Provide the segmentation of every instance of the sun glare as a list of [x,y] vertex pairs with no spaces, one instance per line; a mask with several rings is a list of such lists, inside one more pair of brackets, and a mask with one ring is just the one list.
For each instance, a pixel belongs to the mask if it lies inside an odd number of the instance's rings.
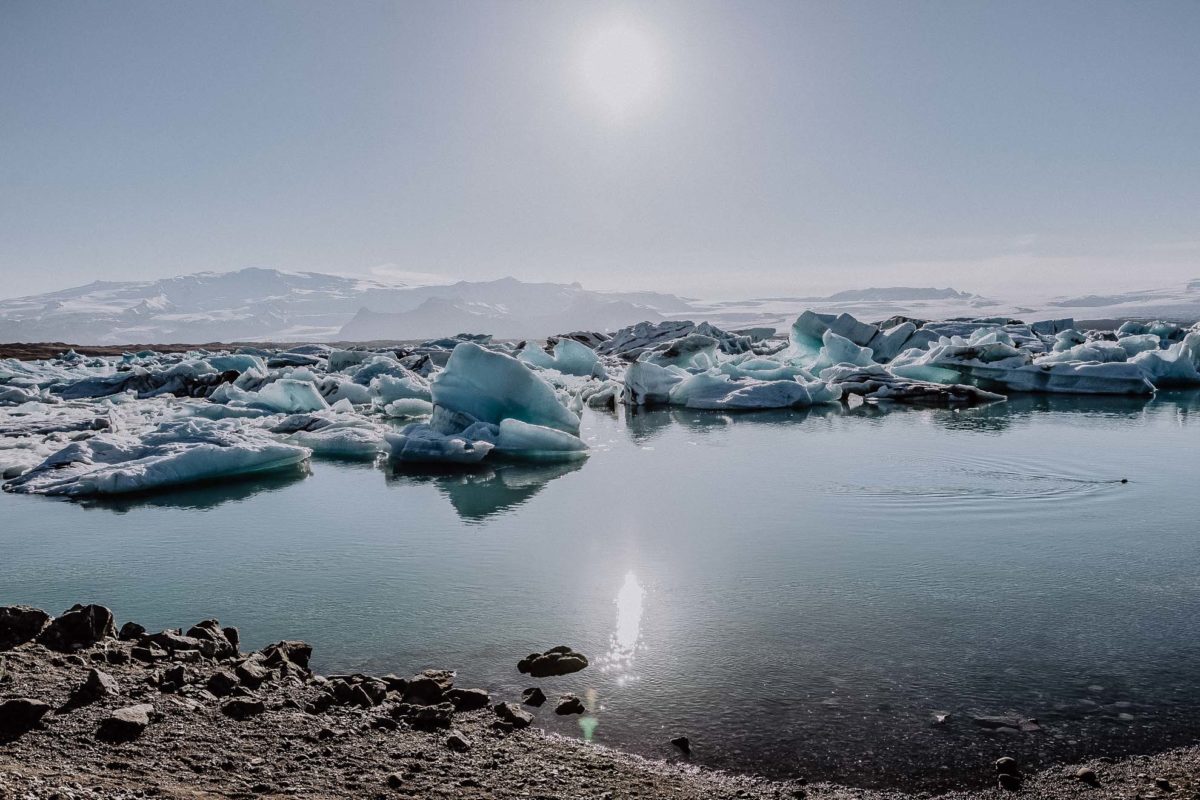
[[644,108],[653,97],[659,80],[659,57],[657,45],[647,31],[627,20],[616,20],[593,32],[584,42],[580,59],[580,68],[585,88],[601,110],[615,120],[622,121]]

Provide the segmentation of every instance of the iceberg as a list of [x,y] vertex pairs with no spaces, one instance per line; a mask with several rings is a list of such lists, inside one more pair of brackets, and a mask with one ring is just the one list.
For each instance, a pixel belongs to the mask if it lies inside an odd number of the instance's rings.
[[740,410],[765,409],[802,408],[817,404],[838,401],[841,391],[820,381],[805,383],[794,380],[763,381],[747,378],[735,379],[717,370],[691,375],[671,388],[669,395],[669,404],[699,409]]
[[319,411],[329,408],[329,403],[321,395],[314,384],[308,381],[291,378],[281,378],[261,388],[251,400],[253,404],[260,405],[282,413],[297,413]]
[[673,387],[688,376],[686,371],[676,368],[669,368],[639,361],[628,367],[624,377],[624,401],[631,405],[662,405],[670,402],[670,393]]
[[19,477],[4,484],[4,491],[76,497],[132,493],[295,468],[311,457],[310,449],[276,441],[260,430],[247,428],[231,422],[194,418],[181,421],[164,422],[143,436],[118,433],[102,433],[85,440],[71,443]]
[[472,440],[461,435],[444,435],[434,430],[430,425],[423,423],[412,423],[397,433],[384,434],[391,458],[404,462],[457,464],[462,465],[476,464],[484,459],[494,447],[493,443],[483,440]]
[[510,458],[537,461],[577,459],[586,456],[587,445],[577,437],[556,429],[530,424],[514,419],[505,419],[499,425],[499,431],[495,443],[495,452]]
[[445,368],[431,383],[432,402],[436,405],[483,422],[498,424],[505,419],[514,419],[563,431],[575,435],[579,430],[579,418],[559,401],[552,386],[515,358],[504,354],[491,352],[472,342],[461,342],[453,350]]

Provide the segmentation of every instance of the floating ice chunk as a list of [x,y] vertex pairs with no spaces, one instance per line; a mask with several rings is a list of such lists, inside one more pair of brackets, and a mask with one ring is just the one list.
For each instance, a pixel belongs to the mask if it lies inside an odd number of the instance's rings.
[[792,325],[789,337],[793,353],[797,355],[808,355],[815,354],[822,346],[824,334],[829,330],[829,325],[836,320],[836,315],[816,313],[810,310],[805,310]]
[[378,398],[379,402],[385,405],[394,401],[404,399],[416,399],[428,401],[433,401],[429,383],[423,378],[417,374],[405,371],[407,373],[401,377],[388,374],[375,377],[370,381],[370,392]]
[[842,390],[843,394],[858,394],[868,401],[875,402],[884,400],[912,405],[956,407],[1004,401],[1006,397],[963,384],[945,384],[910,379],[897,376],[883,366],[857,367],[850,365],[836,365],[821,371],[821,379]]
[[1131,335],[1118,338],[1118,344],[1128,353],[1130,357],[1142,352],[1157,350],[1160,348],[1160,341],[1159,337],[1153,334],[1143,334],[1139,335]]
[[1055,342],[1052,348],[1054,352],[1063,352],[1085,343],[1088,341],[1086,336],[1077,330],[1071,329],[1059,332],[1055,337]]
[[306,380],[300,380],[293,378],[281,378],[261,388],[249,402],[285,413],[294,413],[318,411],[328,408],[329,404],[321,395],[314,384]]
[[615,409],[618,404],[622,402],[623,392],[623,384],[613,380],[609,379],[602,381],[590,381],[581,388],[578,395],[581,402],[588,407]]
[[443,435],[424,423],[416,423],[406,426],[401,432],[384,434],[391,458],[401,461],[427,463],[471,464],[481,462],[495,446],[489,441],[471,440],[460,435]]
[[907,351],[891,363],[890,371],[903,377],[947,383],[970,383],[986,389],[1041,393],[1145,395],[1154,393],[1154,388],[1136,365],[1128,363],[1033,363],[1028,353],[1001,343],[973,346],[948,342],[931,348],[928,352]]
[[254,370],[265,373],[266,367],[264,360],[258,356],[247,354],[223,354],[210,357],[206,359],[216,372],[225,372],[234,371],[242,373]]
[[1187,334],[1183,341],[1177,343],[1164,350],[1143,351],[1131,359],[1131,363],[1137,366],[1157,388],[1177,388],[1200,386],[1200,329]]
[[1094,341],[1082,343],[1061,351],[1056,351],[1038,358],[1034,363],[1039,364],[1077,362],[1094,362],[1098,363],[1121,362],[1128,360],[1129,354],[1123,346],[1118,343],[1105,341]]
[[700,409],[739,410],[806,407],[820,403],[836,401],[840,396],[840,391],[819,381],[804,383],[794,380],[761,381],[752,379],[733,379],[717,370],[710,371],[689,376],[671,389],[669,397],[671,404]]
[[837,364],[849,364],[857,366],[870,366],[873,362],[873,354],[870,348],[861,347],[830,329],[823,334],[822,341],[822,347],[816,359],[810,367],[810,371],[817,374],[824,368]]
[[383,407],[384,415],[393,418],[400,418],[430,416],[433,412],[433,404],[426,400],[415,398],[403,398],[392,401]]
[[299,430],[289,436],[286,442],[309,448],[315,456],[338,458],[371,458],[386,449],[384,439],[385,431],[383,427],[361,418],[335,422],[315,430]]
[[140,437],[129,434],[103,433],[89,439],[72,443],[50,456],[38,466],[4,485],[6,491],[77,497],[137,492],[293,468],[309,458],[310,450],[276,441],[260,430],[242,427],[230,422],[217,422],[193,418],[160,424],[152,431]]
[[627,369],[624,378],[624,401],[631,405],[651,405],[666,404],[670,402],[670,390],[688,375],[681,369],[663,367],[646,362],[636,362]]
[[917,329],[916,325],[910,321],[905,321],[890,328],[879,330],[866,345],[872,350],[874,361],[885,363],[891,360],[905,348],[907,342]]
[[593,350],[580,342],[570,339],[559,339],[554,346],[554,355],[555,369],[568,375],[585,376],[593,376],[602,379],[606,378],[607,374]]
[[509,418],[578,434],[579,418],[559,402],[551,385],[513,357],[488,351],[473,343],[464,342],[457,345],[449,358],[446,368],[436,376],[431,385],[433,404],[481,421],[497,424]]
[[[329,376],[326,380],[332,380],[335,385],[332,391],[321,391],[328,402],[335,405],[343,401],[355,405],[361,405],[370,404],[374,399],[369,387],[354,382],[346,379],[339,379]],[[322,390],[326,389],[326,383],[322,381]]]
[[686,336],[696,328],[695,324],[686,320],[672,320],[655,323],[646,321],[619,330],[608,339],[596,346],[596,352],[602,355],[623,355],[634,356],[648,348]]
[[878,327],[872,324],[861,322],[848,313],[843,313],[830,323],[828,329],[834,333],[853,342],[858,345],[866,347],[878,332]]
[[517,357],[522,362],[545,369],[552,369],[567,375],[606,377],[606,373],[594,351],[580,342],[570,339],[560,339],[555,343],[552,355],[531,342],[526,344]]
[[588,447],[581,439],[565,432],[543,426],[533,425],[513,419],[504,419],[499,426],[499,433],[495,445],[495,451],[507,457],[528,460],[567,460],[585,457]]
[[763,381],[801,379],[805,381],[810,381],[814,379],[808,371],[794,364],[781,362],[772,358],[758,357],[754,357],[724,362],[717,369],[733,378],[752,378]]
[[692,334],[674,341],[669,344],[643,353],[639,360],[648,363],[663,367],[675,366],[684,369],[707,369],[716,365],[717,361],[716,353],[718,344],[717,340],[711,337],[699,334]]

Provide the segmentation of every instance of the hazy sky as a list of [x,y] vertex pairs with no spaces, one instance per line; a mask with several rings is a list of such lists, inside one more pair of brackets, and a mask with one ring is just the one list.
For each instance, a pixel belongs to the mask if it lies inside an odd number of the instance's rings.
[[969,2],[698,2],[609,3],[563,2],[89,2],[0,0],[0,295],[28,294],[100,279],[141,279],[254,266],[356,273],[419,272],[461,277],[579,280],[591,288],[654,288],[701,296],[806,293],[869,285],[932,284],[1003,294],[1171,285],[1200,275],[1200,2]]

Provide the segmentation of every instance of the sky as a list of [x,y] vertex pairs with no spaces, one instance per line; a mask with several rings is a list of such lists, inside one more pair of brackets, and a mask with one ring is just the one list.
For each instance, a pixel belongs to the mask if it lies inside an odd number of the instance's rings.
[[0,0],[0,297],[30,294],[101,280],[138,280],[255,266],[420,280],[433,277],[578,281],[593,289],[656,289],[703,297],[810,294],[865,286],[934,285],[1005,296],[1171,286],[1200,275],[1200,2],[1185,2],[862,1],[450,2],[176,2]]

